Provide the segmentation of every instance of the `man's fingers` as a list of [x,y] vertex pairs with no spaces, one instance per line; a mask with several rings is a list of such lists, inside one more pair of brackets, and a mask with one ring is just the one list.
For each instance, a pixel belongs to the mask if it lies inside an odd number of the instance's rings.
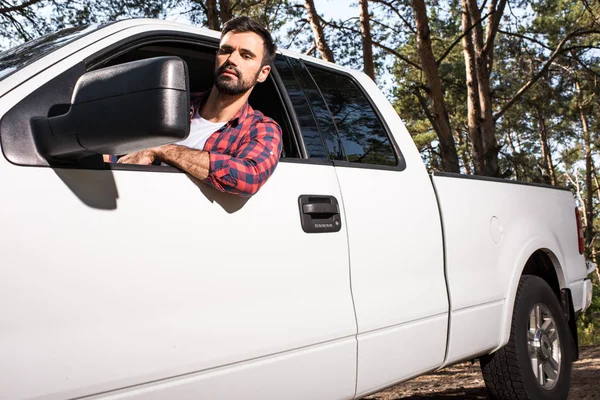
[[117,161],[118,163],[127,164],[147,165],[151,165],[153,161],[153,157],[150,156],[144,152],[136,152],[138,153],[133,153],[125,156],[121,158]]

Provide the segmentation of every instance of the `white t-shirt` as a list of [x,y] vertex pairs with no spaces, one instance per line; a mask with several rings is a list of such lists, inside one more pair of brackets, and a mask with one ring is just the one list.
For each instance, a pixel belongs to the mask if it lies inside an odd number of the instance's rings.
[[189,147],[194,149],[203,150],[205,143],[212,134],[224,126],[228,122],[211,122],[201,117],[197,109],[191,121],[190,131],[189,135],[185,140],[175,143],[175,144]]

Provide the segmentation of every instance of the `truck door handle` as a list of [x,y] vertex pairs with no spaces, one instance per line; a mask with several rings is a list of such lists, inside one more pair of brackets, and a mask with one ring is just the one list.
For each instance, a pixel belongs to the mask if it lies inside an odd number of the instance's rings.
[[300,213],[301,223],[304,232],[309,233],[314,233],[337,232],[341,230],[341,218],[339,204],[337,200],[334,196],[322,195],[301,195],[298,200]]
[[303,213],[311,215],[316,214],[326,214],[330,215],[335,214],[339,214],[339,208],[338,204],[324,203],[312,203],[308,204],[302,204]]

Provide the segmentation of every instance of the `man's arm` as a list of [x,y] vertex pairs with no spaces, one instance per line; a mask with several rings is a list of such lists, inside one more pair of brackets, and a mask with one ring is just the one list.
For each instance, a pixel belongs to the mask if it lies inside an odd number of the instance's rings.
[[236,153],[232,156],[215,152],[209,152],[210,160],[209,175],[205,182],[219,190],[243,196],[249,196],[257,192],[273,172],[278,162],[282,150],[281,137],[281,130],[278,124],[270,120],[266,122],[261,122],[252,127],[248,140],[242,144]]
[[234,155],[229,155],[192,149],[184,146],[174,145],[167,145],[130,154],[121,158],[118,163],[149,165],[158,160],[178,168],[212,186],[218,190],[243,196],[249,196],[257,192],[270,176],[277,164],[281,150],[281,128],[274,122],[258,123],[253,127],[248,140],[242,144]]
[[156,161],[161,161],[182,170],[200,180],[206,179],[209,174],[209,153],[205,151],[190,148],[183,146],[171,144],[149,149],[134,153],[129,154],[119,159],[117,163],[150,165]]

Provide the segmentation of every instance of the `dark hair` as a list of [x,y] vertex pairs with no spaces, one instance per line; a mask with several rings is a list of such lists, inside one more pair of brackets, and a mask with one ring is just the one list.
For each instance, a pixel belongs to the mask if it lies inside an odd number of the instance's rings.
[[260,24],[259,22],[252,18],[245,16],[242,16],[231,19],[225,23],[221,32],[221,38],[230,31],[241,33],[246,32],[253,32],[259,35],[263,39],[264,47],[264,54],[262,62],[262,65],[269,65],[273,62],[277,48],[269,31]]

